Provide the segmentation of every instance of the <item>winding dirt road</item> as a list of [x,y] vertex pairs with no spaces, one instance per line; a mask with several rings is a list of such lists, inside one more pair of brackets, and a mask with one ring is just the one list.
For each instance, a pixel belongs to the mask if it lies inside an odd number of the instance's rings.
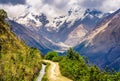
[[50,65],[47,71],[47,76],[49,80],[50,81],[73,81],[61,75],[58,63],[57,62],[53,62],[48,60],[44,60],[44,62],[46,62],[50,63]]

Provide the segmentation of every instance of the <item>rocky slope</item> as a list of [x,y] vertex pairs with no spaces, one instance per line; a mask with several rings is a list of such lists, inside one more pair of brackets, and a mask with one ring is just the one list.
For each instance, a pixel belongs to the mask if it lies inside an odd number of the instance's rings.
[[119,23],[120,19],[120,10],[117,11],[109,16],[110,17],[105,18],[102,22],[97,25],[92,32],[89,33],[81,44],[75,47],[75,49],[83,54],[83,55],[88,56],[88,59],[89,57],[91,63],[94,63],[100,66],[101,67],[105,67],[107,64],[109,68],[115,67],[114,68],[117,70],[119,70],[120,64],[120,21]]

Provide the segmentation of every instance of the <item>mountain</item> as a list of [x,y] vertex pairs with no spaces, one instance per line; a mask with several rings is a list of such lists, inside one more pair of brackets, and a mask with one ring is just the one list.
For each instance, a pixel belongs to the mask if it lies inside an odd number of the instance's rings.
[[84,55],[88,57],[89,58],[91,63],[96,64],[103,68],[105,68],[107,64],[109,68],[116,68],[114,69],[119,70],[120,64],[120,22],[119,24],[120,18],[120,8],[119,10],[115,12],[107,17],[96,26],[93,30],[93,31],[88,34],[85,38],[80,45],[76,46],[75,49],[80,52]]
[[7,17],[7,13],[4,10],[0,9],[0,81],[23,81],[21,80],[28,81],[33,81],[33,80],[39,71],[41,67],[41,55],[39,51],[35,48],[31,48],[27,46],[13,34],[14,33],[10,31],[9,24],[5,19]]
[[[79,8],[73,9],[75,8],[71,9],[70,9],[67,14],[60,16],[52,18],[51,18],[46,14],[45,13],[29,12],[24,13],[24,14],[17,18],[13,18],[15,19],[10,21],[10,22],[12,25],[12,30],[19,38],[24,40],[26,43],[27,44],[33,47],[36,47],[44,53],[47,53],[46,49],[47,50],[54,50],[59,52],[63,52],[69,48],[75,46],[80,43],[80,42],[88,32],[92,30],[96,24],[102,20],[103,18],[107,16],[108,15],[106,15],[100,11],[93,9],[92,11],[91,9],[83,10]],[[87,22],[92,21],[89,23]],[[16,33],[19,32],[21,33]],[[21,27],[21,31],[20,29]]]
[[23,40],[25,43],[31,47],[36,47],[43,52],[45,51],[46,52],[50,51],[49,49],[45,49],[48,47],[45,47],[43,43],[38,41],[43,40],[45,40],[44,37],[39,34],[33,31],[36,31],[38,29],[32,29],[32,30],[24,26],[13,21],[9,20],[9,23],[11,23],[10,29],[17,35],[19,39]]
[[[109,15],[109,13],[107,14],[102,12],[95,9],[87,9],[85,10],[78,7],[79,8],[72,8],[69,10],[68,10],[67,14],[62,15],[58,16],[60,15],[54,17],[50,17],[46,14],[45,13],[28,11],[29,9],[27,11],[17,18],[14,18],[14,22],[15,21],[20,24],[24,25],[28,27],[38,27],[43,26],[47,29],[45,30],[51,31],[55,30],[53,31],[58,32],[62,27],[67,25],[67,27],[70,27],[74,25],[75,24],[79,24],[81,23],[85,25],[86,29],[92,29],[96,24],[98,22],[103,18],[108,15]],[[91,21],[88,23],[86,22]]]

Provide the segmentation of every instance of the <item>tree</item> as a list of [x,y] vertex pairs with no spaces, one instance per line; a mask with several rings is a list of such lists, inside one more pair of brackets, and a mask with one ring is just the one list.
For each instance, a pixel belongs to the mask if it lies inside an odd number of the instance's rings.
[[0,21],[4,21],[5,19],[6,17],[7,19],[7,15],[6,11],[5,11],[2,9],[0,9]]
[[51,60],[55,57],[58,57],[58,53],[53,51],[50,52],[49,52],[45,55],[45,59],[50,60]]
[[90,63],[89,62],[88,57],[84,57],[86,56],[82,57],[84,58],[86,64]]
[[109,72],[109,68],[108,65],[106,65],[105,70],[107,72]]
[[66,54],[67,58],[71,59],[72,60],[79,60],[79,53],[75,52],[71,47],[67,52]]

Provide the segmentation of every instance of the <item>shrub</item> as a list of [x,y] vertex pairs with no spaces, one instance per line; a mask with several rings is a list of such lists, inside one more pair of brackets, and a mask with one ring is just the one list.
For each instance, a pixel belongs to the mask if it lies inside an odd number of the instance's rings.
[[52,60],[54,56],[55,57],[58,57],[58,53],[53,51],[52,52],[48,52],[46,56],[45,54],[45,59],[48,60]]
[[62,56],[56,56],[58,57],[54,57],[53,56],[52,61],[56,62],[60,62],[63,58]]

